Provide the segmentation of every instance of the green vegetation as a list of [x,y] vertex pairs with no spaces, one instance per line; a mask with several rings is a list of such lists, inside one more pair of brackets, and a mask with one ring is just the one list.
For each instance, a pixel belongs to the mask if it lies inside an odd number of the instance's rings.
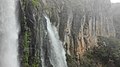
[[77,63],[74,58],[67,54],[66,53],[67,60],[66,60],[68,64],[68,67],[77,67]]
[[119,39],[113,38],[111,38],[99,37],[98,41],[99,47],[96,48],[98,49],[94,49],[95,58],[96,56],[102,63],[110,65],[109,63],[111,63],[113,65],[114,63],[115,67],[120,67],[120,63],[119,65],[120,61],[120,43]]
[[91,48],[87,50],[83,57],[80,58],[80,62],[76,64],[74,64],[76,63],[72,61],[75,61],[75,58],[70,57],[72,56],[67,55],[67,61],[69,66],[72,67],[78,67],[74,65],[76,65],[80,63],[80,66],[83,67],[102,67],[100,66],[105,67],[120,67],[120,63],[119,65],[120,61],[120,41],[118,39],[114,38],[108,38],[99,36],[98,39],[98,46],[96,47]]
[[[23,52],[23,58],[22,56],[23,62],[23,66],[26,67],[31,67],[29,66],[34,67],[39,67],[40,61],[40,56],[36,53],[40,52],[36,49],[36,51],[35,56],[32,56],[31,59],[29,53],[30,55],[30,50],[29,52],[30,48],[31,36],[31,32],[29,28],[27,28],[29,29],[25,31],[24,34],[23,47],[24,51]],[[32,64],[29,63],[33,62],[32,63]],[[32,58],[32,62],[31,60]]]
[[39,0],[32,0],[32,3],[36,8],[39,4]]
[[29,67],[28,59],[29,55],[29,41],[30,37],[29,39],[30,35],[28,31],[25,31],[24,36],[24,40],[23,49],[24,47],[23,55],[24,53],[23,57],[23,61],[24,65],[23,63],[24,67]]
[[[35,44],[37,43],[33,40],[36,38],[32,38],[36,36],[34,35],[35,31],[33,29],[34,25],[29,26],[29,24],[32,22],[28,21],[34,18],[29,18],[28,15],[24,14],[27,13],[28,13],[30,12],[25,10],[27,9],[27,10],[31,9],[36,11],[37,12],[39,6],[40,8],[39,2],[40,4],[40,0],[31,0],[30,2],[25,0],[22,0],[20,5],[22,6],[22,9],[21,9],[23,12],[22,11],[23,15],[21,15],[21,29],[22,27],[21,31],[21,35],[22,33],[21,38],[21,48],[20,46],[21,51],[20,54],[21,52],[21,57],[20,58],[21,62],[21,66],[26,67],[39,67],[41,62],[40,59],[40,48],[38,48],[39,44]],[[32,8],[29,8],[30,7]],[[35,46],[32,46],[33,45]]]
[[[114,38],[99,37],[98,38],[98,47],[94,47],[94,48],[88,50],[85,55],[84,57],[88,59],[83,60],[87,62],[85,64],[91,65],[89,66],[84,66],[87,67],[96,67],[97,64],[97,67],[100,63],[103,67],[110,67],[108,66],[116,67],[120,67],[120,63],[119,65],[120,61],[120,43],[118,39]],[[96,66],[93,66],[94,65]]]

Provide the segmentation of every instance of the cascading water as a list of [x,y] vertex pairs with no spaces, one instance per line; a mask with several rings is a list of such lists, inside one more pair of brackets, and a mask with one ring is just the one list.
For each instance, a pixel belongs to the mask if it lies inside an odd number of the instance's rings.
[[0,67],[19,67],[18,58],[18,37],[19,27],[17,23],[17,18],[15,17],[17,17],[15,13],[16,3],[16,1],[14,0],[0,0]]
[[50,62],[53,66],[54,67],[67,67],[66,59],[65,54],[65,53],[62,43],[59,39],[59,38],[57,30],[55,26],[51,25],[49,18],[46,16],[45,17],[47,21],[47,28],[50,40],[50,44],[51,42],[50,46],[49,51],[50,49],[50,54],[49,59],[50,57]]

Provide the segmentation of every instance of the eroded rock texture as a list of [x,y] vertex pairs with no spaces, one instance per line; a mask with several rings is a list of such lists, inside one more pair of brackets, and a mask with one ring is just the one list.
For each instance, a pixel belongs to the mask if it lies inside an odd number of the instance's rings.
[[[21,8],[21,12],[20,16],[22,17],[21,20],[21,25],[20,44],[20,53],[21,63],[23,66],[24,67],[37,67],[41,65],[38,63],[43,63],[40,61],[42,57],[43,62],[44,60],[44,65],[47,67],[52,67],[52,65],[50,63],[49,56],[48,58],[49,52],[49,46],[46,44],[49,44],[49,40],[46,27],[46,21],[43,15],[46,14],[48,15],[52,24],[56,26],[58,31],[59,31],[60,40],[62,41],[66,51],[66,54],[74,59],[71,63],[68,60],[68,66],[71,67],[78,67],[80,66],[79,61],[80,63],[80,58],[84,53],[85,51],[91,47],[96,46],[97,46],[97,36],[111,37],[115,37],[116,33],[114,27],[112,18],[113,18],[109,13],[109,12],[111,5],[110,0],[21,0],[20,2]],[[42,54],[42,55],[40,54],[41,52]],[[69,60],[69,58],[66,59]],[[27,48],[29,49],[24,49]]]
[[120,25],[119,27],[120,24],[120,20],[119,22],[120,16],[120,12],[119,14],[120,10],[119,7],[120,9],[120,3],[116,3],[118,4],[112,4],[111,10],[110,13],[112,14],[114,23],[115,28],[116,32],[116,37],[120,39]]
[[112,16],[110,15],[108,11],[110,10],[111,4],[109,0],[86,0],[88,1],[82,0],[74,0],[76,1],[70,0],[68,1],[64,0],[58,1],[60,0],[51,0],[53,1],[46,0],[46,1],[44,0],[44,3],[47,8],[50,8],[45,10],[47,11],[46,12],[49,16],[51,20],[51,21],[58,29],[60,37],[60,40],[63,41],[67,54],[71,55],[79,61],[80,56],[89,48],[93,46],[97,45],[97,36],[112,37],[116,36],[115,35],[115,30],[113,24]]

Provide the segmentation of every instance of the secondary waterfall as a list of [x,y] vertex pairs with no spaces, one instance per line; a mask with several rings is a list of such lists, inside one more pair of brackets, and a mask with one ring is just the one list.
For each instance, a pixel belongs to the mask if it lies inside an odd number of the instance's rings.
[[19,67],[18,58],[18,39],[19,27],[17,23],[17,18],[15,17],[17,17],[15,13],[16,9],[16,0],[0,0],[0,67]]
[[67,67],[66,59],[65,54],[65,53],[62,43],[59,39],[59,37],[56,27],[51,24],[49,19],[46,15],[45,17],[47,21],[47,28],[49,36],[50,42],[51,43],[50,46],[49,51],[50,49],[50,56],[49,56],[51,64],[54,66],[52,67]]

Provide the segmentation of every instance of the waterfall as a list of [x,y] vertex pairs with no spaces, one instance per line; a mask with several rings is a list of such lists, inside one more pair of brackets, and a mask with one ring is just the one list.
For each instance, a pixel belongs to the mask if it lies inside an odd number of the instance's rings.
[[0,67],[19,67],[18,58],[18,39],[19,27],[17,23],[17,18],[15,17],[17,17],[15,13],[16,7],[16,1],[14,0],[0,0]]
[[50,42],[51,43],[50,46],[49,51],[50,49],[50,54],[49,59],[50,57],[50,62],[53,66],[54,67],[67,67],[66,56],[65,58],[65,53],[62,43],[59,39],[59,37],[56,27],[51,24],[49,19],[46,15],[45,17],[47,22],[47,28],[49,36]]

